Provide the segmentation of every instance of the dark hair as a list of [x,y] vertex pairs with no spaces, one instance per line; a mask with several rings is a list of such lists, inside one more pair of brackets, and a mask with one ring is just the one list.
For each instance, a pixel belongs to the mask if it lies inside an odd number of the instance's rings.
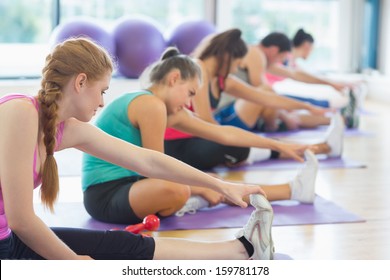
[[201,81],[201,70],[199,66],[193,59],[186,55],[181,54],[177,48],[173,47],[169,47],[163,53],[160,60],[151,66],[150,71],[148,78],[149,82],[154,83],[159,83],[163,82],[167,74],[173,69],[179,69],[182,80],[194,79],[192,78],[198,77]]
[[302,45],[303,43],[307,42],[314,43],[314,39],[311,34],[307,33],[306,33],[302,28],[298,30],[292,40],[293,45],[294,47],[298,47]]
[[283,52],[287,52],[291,51],[291,42],[289,38],[284,34],[280,32],[272,32],[265,37],[261,40],[260,44],[264,46],[264,47],[268,47],[275,46],[279,48],[279,53]]
[[[231,29],[224,32],[220,33],[212,38],[208,44],[201,52],[198,58],[202,60],[204,59],[215,56],[217,60],[218,67],[217,71],[220,71],[224,65],[224,60],[228,55],[228,65],[230,65],[233,59],[242,58],[248,53],[248,49],[246,44],[241,37],[242,32],[238,29]],[[227,77],[228,73],[224,76]]]

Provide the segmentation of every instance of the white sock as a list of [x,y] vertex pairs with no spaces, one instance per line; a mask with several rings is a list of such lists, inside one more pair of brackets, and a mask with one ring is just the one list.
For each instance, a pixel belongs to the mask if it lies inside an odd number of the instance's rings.
[[245,160],[250,164],[251,164],[258,161],[263,161],[269,159],[271,156],[271,151],[270,149],[256,148],[251,148],[247,159]]
[[326,133],[326,137],[325,141],[329,146],[331,150],[328,154],[329,157],[337,157],[341,156],[343,148],[343,143],[345,126],[344,121],[340,114],[336,113],[332,118],[328,129]]
[[305,164],[294,179],[294,180],[290,182],[291,194],[291,200],[295,200],[299,201],[303,203],[313,203],[315,196],[315,183],[318,170],[318,161],[315,155],[310,151],[306,149],[305,154],[306,161]]
[[191,214],[195,214],[197,211],[198,210],[209,206],[209,202],[205,199],[202,197],[198,195],[194,195],[189,198],[184,206],[174,214],[177,216],[182,216],[187,213]]

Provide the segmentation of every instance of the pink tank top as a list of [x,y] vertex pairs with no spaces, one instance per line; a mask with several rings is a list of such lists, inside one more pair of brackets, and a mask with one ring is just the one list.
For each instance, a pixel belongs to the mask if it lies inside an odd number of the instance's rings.
[[286,78],[283,77],[274,75],[270,73],[266,73],[266,78],[269,84],[269,85],[273,86],[276,82],[282,81]]
[[[286,79],[285,77],[275,75],[267,72],[266,75],[267,80],[272,87],[276,82],[278,82],[282,81]],[[297,66],[293,58],[291,53],[290,53],[287,58],[286,62],[281,64],[292,68],[296,68]]]
[[[4,209],[4,204],[1,185],[0,183],[0,240],[7,238],[11,232],[8,226],[7,220]],[[31,100],[38,112],[39,109],[39,105],[37,101],[34,97],[20,94],[10,94],[0,98],[0,105],[10,100],[18,98],[26,98]],[[41,175],[36,172],[37,156],[38,147],[37,145],[34,151],[33,172],[34,188],[38,187],[41,183]],[[56,151],[61,142],[63,134],[64,126],[64,122],[62,122],[57,126],[56,145]]]
[[[174,140],[181,139],[192,138],[193,136],[184,132],[177,130],[173,128],[167,127],[169,128],[166,128],[164,136],[164,140]],[[193,111],[192,104],[188,109],[191,111]]]

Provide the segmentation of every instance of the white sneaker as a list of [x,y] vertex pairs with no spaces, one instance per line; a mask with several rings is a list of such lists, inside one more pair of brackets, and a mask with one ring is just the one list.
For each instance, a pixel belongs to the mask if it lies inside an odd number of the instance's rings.
[[175,213],[175,215],[180,217],[187,213],[191,214],[195,214],[196,213],[198,209],[204,208],[209,206],[209,202],[202,197],[197,195],[195,196],[191,196],[187,201],[185,205],[179,210]]
[[309,150],[305,150],[304,154],[306,159],[305,165],[299,172],[292,182],[290,183],[291,193],[291,200],[296,200],[303,203],[313,203],[315,198],[315,183],[318,170],[318,161],[316,157],[313,152]]
[[359,107],[362,102],[361,100],[362,98],[358,92],[358,91],[350,89],[349,94],[349,101],[347,105],[343,108],[341,109],[341,113],[344,119],[344,123],[345,123],[347,128],[357,128],[359,125]]
[[269,260],[273,259],[274,251],[274,246],[272,238],[272,234],[273,210],[268,200],[264,196],[256,194],[258,195],[250,195],[250,202],[256,209],[252,213],[247,223],[236,235],[237,239],[243,236],[253,245],[254,251],[253,256],[250,256],[251,259],[264,260]]
[[343,118],[339,113],[336,113],[332,118],[328,130],[326,134],[326,139],[325,141],[329,146],[331,150],[328,154],[329,157],[340,157],[342,153],[343,148],[343,144],[345,125]]

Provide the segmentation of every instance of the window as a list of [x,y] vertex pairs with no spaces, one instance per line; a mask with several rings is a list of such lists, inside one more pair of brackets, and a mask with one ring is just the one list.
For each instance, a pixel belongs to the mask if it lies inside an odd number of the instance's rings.
[[339,1],[335,0],[250,0],[243,1],[239,0],[224,0],[218,2],[218,13],[217,18],[218,26],[224,29],[235,27],[240,28],[243,32],[244,39],[250,44],[256,44],[265,36],[271,32],[276,31],[282,32],[291,38],[299,28],[304,28],[306,32],[312,34],[315,40],[314,50],[309,59],[305,61],[303,67],[307,67],[311,69],[332,70],[338,70],[339,28]]
[[38,76],[44,62],[44,58],[47,52],[47,44],[52,28],[52,21],[51,17],[52,5],[52,0],[2,0],[0,3],[0,62],[0,77],[27,76],[33,73]]
[[[116,20],[123,16],[140,15],[151,17],[158,22],[162,29],[168,33],[181,22],[205,18],[205,0],[194,0],[190,1],[176,0],[169,0],[165,1],[159,0],[91,0],[87,1],[71,0],[1,0],[0,5],[0,32],[0,78],[18,77],[38,77],[43,66],[45,57],[49,51],[51,33],[57,22],[64,23],[76,17],[91,17],[102,22],[108,29],[114,25]],[[57,14],[55,11],[59,11],[59,18],[55,18]]]

